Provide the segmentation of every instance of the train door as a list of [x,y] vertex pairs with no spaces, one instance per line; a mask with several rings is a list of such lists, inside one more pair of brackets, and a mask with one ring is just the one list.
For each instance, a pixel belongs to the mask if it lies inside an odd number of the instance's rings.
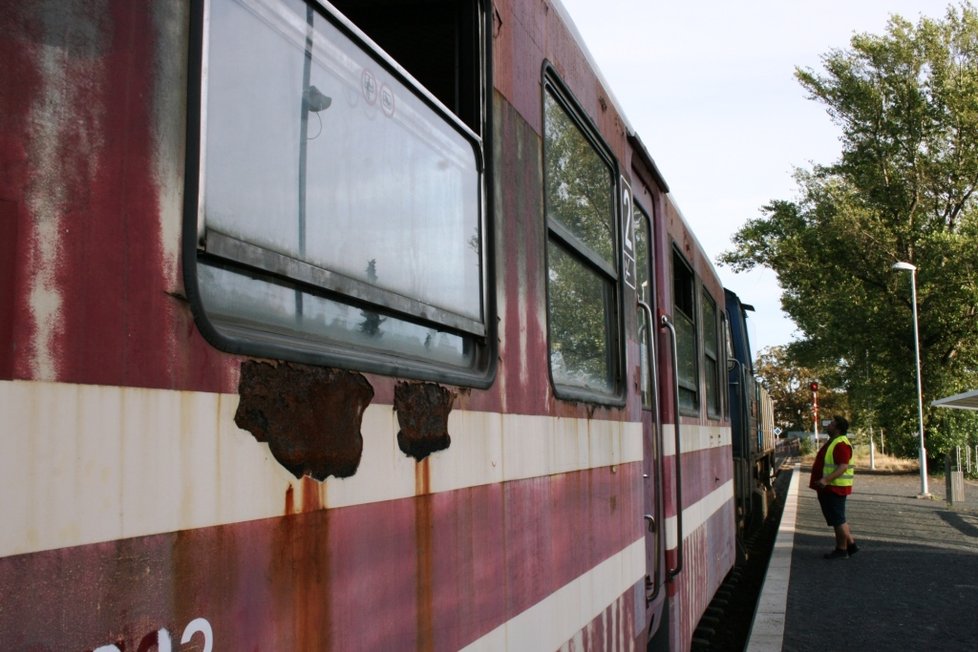
[[[636,201],[630,201],[629,213],[634,231],[634,250],[636,266],[636,319],[639,334],[640,366],[644,459],[643,475],[645,483],[646,592],[647,605],[656,600],[664,583],[662,564],[664,548],[665,521],[662,491],[663,473],[658,405],[655,308],[655,296],[653,230],[650,214]],[[651,200],[651,195],[642,187],[639,194]]]

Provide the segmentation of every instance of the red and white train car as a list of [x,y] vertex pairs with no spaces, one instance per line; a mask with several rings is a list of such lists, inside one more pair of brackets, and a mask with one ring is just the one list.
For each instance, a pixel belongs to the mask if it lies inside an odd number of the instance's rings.
[[542,0],[376,0],[0,1],[0,522],[0,648],[22,650],[497,650],[687,648],[702,611],[735,561],[735,531],[722,288],[641,142],[620,112],[559,3]]

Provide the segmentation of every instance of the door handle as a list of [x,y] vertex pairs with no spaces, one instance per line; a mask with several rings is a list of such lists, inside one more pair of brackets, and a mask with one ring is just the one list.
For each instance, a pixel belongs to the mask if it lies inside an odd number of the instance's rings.
[[674,475],[676,498],[677,548],[676,567],[668,570],[668,577],[671,581],[682,571],[684,562],[683,547],[684,540],[683,523],[682,472],[679,402],[679,380],[677,335],[675,327],[667,315],[661,315],[661,327],[669,330],[671,342],[674,410],[675,460],[675,471]]

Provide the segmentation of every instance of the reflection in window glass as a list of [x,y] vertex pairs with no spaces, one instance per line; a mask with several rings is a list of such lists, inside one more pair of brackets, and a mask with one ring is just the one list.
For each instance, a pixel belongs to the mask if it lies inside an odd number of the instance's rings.
[[614,178],[608,163],[602,159],[568,114],[552,96],[547,94],[545,98],[546,169],[547,174],[546,195],[547,216],[568,230],[585,246],[609,265],[614,265]]
[[702,300],[703,343],[705,364],[704,370],[706,385],[706,402],[709,416],[716,417],[720,415],[720,375],[718,344],[717,308],[715,302],[703,287]]
[[699,408],[698,385],[698,364],[695,310],[694,276],[692,270],[678,252],[673,251],[674,320],[677,333],[677,368],[679,379],[679,406],[681,411],[688,414],[698,414]]
[[613,390],[611,359],[612,344],[607,321],[613,306],[613,292],[608,282],[566,252],[558,245],[551,243],[548,249],[549,265],[548,276],[550,296],[549,302],[551,326],[551,365],[555,382],[605,392]]
[[616,251],[615,184],[610,155],[602,155],[595,147],[596,137],[589,138],[572,116],[566,99],[558,97],[555,90],[548,85],[544,101],[545,122],[544,132],[545,195],[548,230],[548,305],[551,372],[559,395],[599,394],[608,397],[619,392],[619,373],[618,267]]

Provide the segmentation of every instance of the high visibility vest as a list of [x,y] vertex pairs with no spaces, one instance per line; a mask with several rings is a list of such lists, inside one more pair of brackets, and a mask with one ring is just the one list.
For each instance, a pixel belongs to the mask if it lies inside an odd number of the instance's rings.
[[[852,447],[850,442],[844,434],[833,439],[830,443],[825,454],[823,469],[823,477],[826,477],[834,473],[837,467],[834,461],[833,453],[836,445],[841,442],[846,444]],[[828,483],[830,486],[849,487],[853,486],[853,481],[855,469],[851,459],[848,467],[843,474]]]

